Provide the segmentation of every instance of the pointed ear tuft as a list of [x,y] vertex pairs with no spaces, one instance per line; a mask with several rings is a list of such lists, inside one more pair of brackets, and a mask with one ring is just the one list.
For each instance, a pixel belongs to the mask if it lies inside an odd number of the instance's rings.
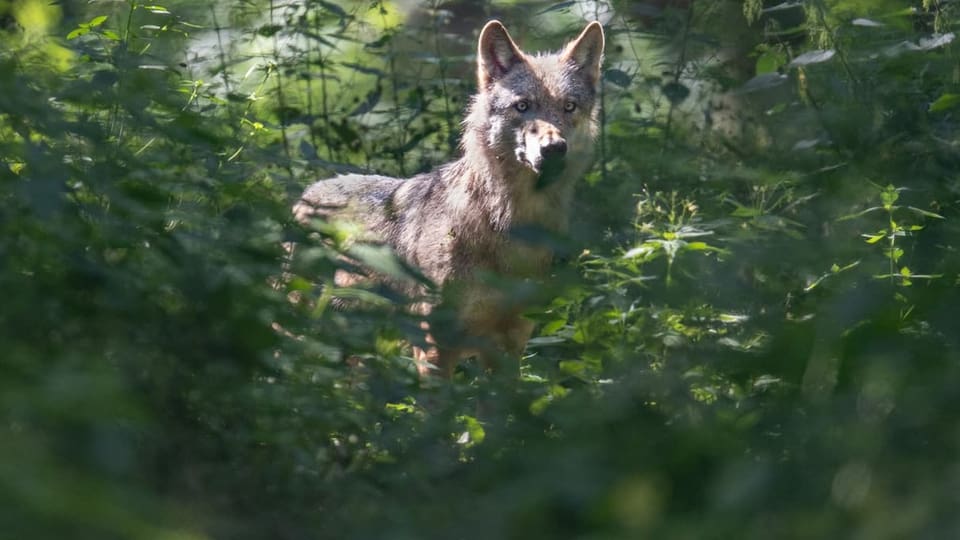
[[563,57],[578,66],[579,71],[587,77],[590,83],[596,85],[599,80],[605,42],[602,26],[599,22],[593,21],[587,25],[580,35],[566,47],[563,53]]
[[478,45],[478,85],[481,90],[487,88],[491,84],[505,75],[515,66],[523,62],[523,54],[511,38],[503,24],[493,19],[485,25],[480,34]]

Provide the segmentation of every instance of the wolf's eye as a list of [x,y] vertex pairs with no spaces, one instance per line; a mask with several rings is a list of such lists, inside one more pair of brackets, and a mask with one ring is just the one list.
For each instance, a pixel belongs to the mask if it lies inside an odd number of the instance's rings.
[[568,113],[570,113],[576,110],[577,106],[576,102],[571,101],[567,101],[564,105],[564,111]]
[[520,100],[514,104],[515,109],[519,112],[524,112],[528,110],[529,106],[529,102],[526,100]]

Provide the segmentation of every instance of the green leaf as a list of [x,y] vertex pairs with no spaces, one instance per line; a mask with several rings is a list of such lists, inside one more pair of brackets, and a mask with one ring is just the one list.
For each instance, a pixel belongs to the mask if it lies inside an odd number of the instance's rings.
[[947,93],[942,95],[929,105],[928,112],[939,112],[953,108],[960,104],[960,94]]
[[870,19],[862,18],[856,18],[850,23],[855,26],[868,27],[876,28],[885,26],[884,24]]
[[899,189],[891,185],[887,185],[881,192],[881,199],[884,208],[888,210],[892,208],[894,204],[899,198]]
[[658,246],[651,245],[650,243],[645,243],[637,247],[633,248],[626,252],[623,256],[624,259],[629,259],[639,257],[645,257],[652,253],[656,250]]
[[537,336],[539,337],[531,338],[527,343],[527,347],[533,347],[549,345],[553,345],[563,343],[567,341],[567,339],[559,336]]
[[146,6],[143,6],[143,8],[152,13],[159,14],[170,15],[171,13],[168,9],[162,6],[156,5],[150,5]]
[[945,219],[944,217],[938,214],[911,206],[906,206],[905,208],[915,213],[928,217],[939,219]]
[[91,28],[97,27],[103,24],[107,20],[108,16],[102,15],[94,18],[90,20],[86,25]]
[[565,319],[557,319],[545,324],[541,330],[541,334],[546,335],[551,335],[555,333],[562,328],[567,324],[567,320]]
[[867,244],[874,244],[885,238],[888,232],[884,230],[872,235],[866,234],[860,235],[866,239]]
[[68,33],[66,37],[67,40],[71,40],[84,35],[90,31],[89,28],[84,25],[82,25]]
[[883,210],[883,207],[871,207],[856,213],[847,215],[841,217],[836,221],[845,221],[861,217],[865,215],[879,210]]
[[407,281],[417,278],[410,268],[405,265],[394,253],[389,247],[366,244],[356,244],[349,251],[349,256],[355,259],[363,265],[373,270],[378,273],[392,278]]
[[753,218],[760,216],[763,213],[758,209],[753,208],[741,205],[737,205],[739,206],[730,214],[734,217]]
[[780,51],[771,49],[766,51],[758,57],[755,68],[757,76],[758,75],[777,72],[780,67],[786,64],[786,55]]
[[485,431],[481,422],[472,416],[465,415],[457,417],[457,421],[461,422],[466,430],[461,435],[457,442],[468,447],[481,443],[485,438]]
[[828,61],[835,55],[835,51],[831,49],[825,50],[816,50],[803,53],[792,60],[789,65],[791,67],[803,66],[816,63],[820,63]]

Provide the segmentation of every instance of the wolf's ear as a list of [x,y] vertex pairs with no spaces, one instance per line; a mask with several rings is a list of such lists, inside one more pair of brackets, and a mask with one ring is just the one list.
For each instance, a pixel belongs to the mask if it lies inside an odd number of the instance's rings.
[[562,54],[563,58],[573,62],[590,83],[595,85],[599,79],[605,41],[603,30],[600,22],[594,21],[587,25],[578,38],[567,45]]
[[480,34],[478,46],[478,83],[480,89],[484,89],[507,73],[515,66],[524,61],[523,54],[511,38],[506,29],[499,21],[493,20],[485,25]]

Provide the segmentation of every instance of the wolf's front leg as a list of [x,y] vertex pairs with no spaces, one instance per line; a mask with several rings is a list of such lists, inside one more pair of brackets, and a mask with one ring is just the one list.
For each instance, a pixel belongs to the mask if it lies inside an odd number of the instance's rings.
[[479,356],[485,370],[512,380],[519,380],[519,363],[534,328],[534,323],[522,317],[511,317],[501,322],[497,331],[492,340],[492,347]]
[[434,376],[438,376],[443,379],[448,380],[452,379],[455,368],[459,359],[458,352],[453,349],[438,346],[437,342],[430,330],[430,324],[426,321],[421,321],[420,327],[425,333],[424,340],[428,347],[413,346],[413,353],[419,375],[423,379]]

